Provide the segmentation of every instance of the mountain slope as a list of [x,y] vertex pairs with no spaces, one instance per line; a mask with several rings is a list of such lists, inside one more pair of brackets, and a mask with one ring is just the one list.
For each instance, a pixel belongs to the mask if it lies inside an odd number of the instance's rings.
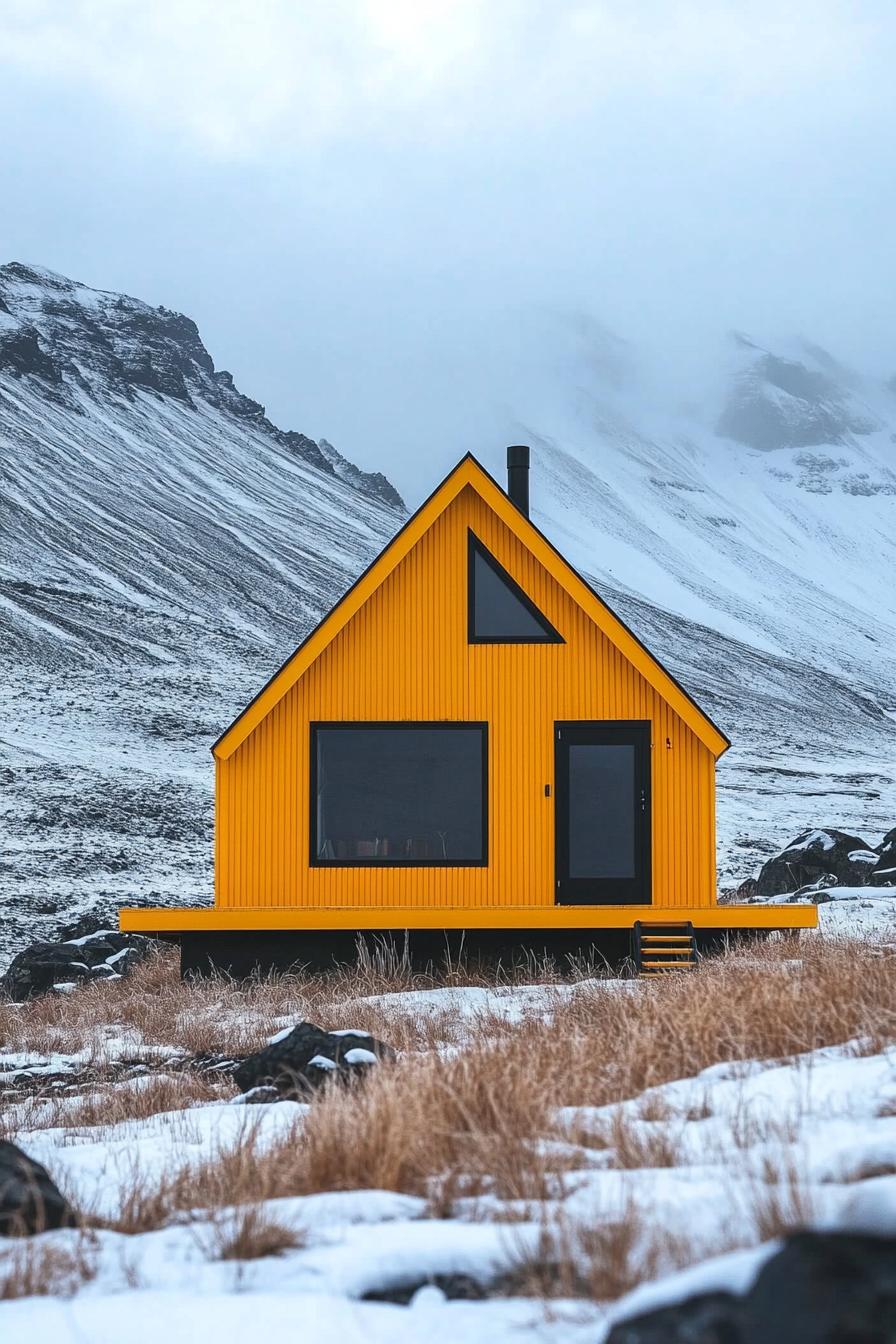
[[[676,415],[665,405],[655,409],[638,389],[613,397],[598,386],[580,394],[578,415],[553,435],[534,436],[547,463],[541,509],[559,543],[589,572],[660,606],[776,654],[800,657],[834,672],[896,687],[896,668],[881,653],[896,648],[896,611],[891,578],[896,560],[896,398],[887,388],[834,386],[820,407],[791,395],[772,432],[768,404],[780,409],[781,389],[769,380],[769,369],[798,368],[808,381],[813,368],[751,350],[733,381],[717,418],[712,407]],[[752,443],[721,436],[735,417],[745,435],[757,426]]]
[[892,388],[859,378],[816,347],[801,342],[776,354],[737,336],[724,361],[726,377],[707,395],[677,412],[637,368],[608,380],[593,368],[585,371],[552,419],[552,434],[538,432],[537,421],[521,430],[535,447],[533,492],[538,520],[549,535],[659,653],[734,740],[719,769],[719,858],[723,879],[742,878],[765,853],[803,827],[826,820],[878,837],[896,818],[896,401]]
[[215,369],[189,320],[117,295],[105,295],[29,267],[0,267],[0,679],[3,701],[0,755],[4,844],[0,864],[0,945],[34,931],[35,921],[102,893],[188,900],[208,899],[210,891],[210,742],[296,642],[378,551],[405,515],[402,501],[384,477],[363,474],[330,446],[278,430]]

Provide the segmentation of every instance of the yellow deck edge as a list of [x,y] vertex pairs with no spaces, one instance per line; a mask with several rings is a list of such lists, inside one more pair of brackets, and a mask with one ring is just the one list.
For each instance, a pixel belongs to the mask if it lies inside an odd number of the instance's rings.
[[631,928],[636,921],[655,922],[690,920],[696,929],[798,929],[818,927],[818,911],[816,905],[723,905],[706,908],[643,906],[588,907],[576,906],[476,908],[422,908],[418,907],[314,908],[124,908],[119,912],[122,932],[169,934],[192,932],[312,931],[347,930],[515,929],[570,930]]

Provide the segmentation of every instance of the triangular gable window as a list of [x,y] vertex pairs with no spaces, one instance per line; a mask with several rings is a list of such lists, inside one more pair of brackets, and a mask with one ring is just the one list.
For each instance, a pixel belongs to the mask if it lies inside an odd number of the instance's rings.
[[468,640],[472,643],[563,643],[562,637],[521,588],[474,534],[470,531],[468,559]]

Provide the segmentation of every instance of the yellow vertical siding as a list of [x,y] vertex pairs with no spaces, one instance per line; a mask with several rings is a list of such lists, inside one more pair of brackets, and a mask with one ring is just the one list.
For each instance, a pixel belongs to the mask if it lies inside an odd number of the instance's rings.
[[[648,719],[652,726],[652,896],[658,906],[706,907],[715,903],[714,755],[475,491],[467,486],[237,749],[217,765],[216,899],[219,907],[450,907],[551,906],[554,902],[554,723],[566,720]],[[489,725],[489,862],[486,868],[310,868],[309,724],[318,720],[441,720],[486,720]],[[467,641],[467,530],[471,527],[564,637],[564,644],[469,645]]]

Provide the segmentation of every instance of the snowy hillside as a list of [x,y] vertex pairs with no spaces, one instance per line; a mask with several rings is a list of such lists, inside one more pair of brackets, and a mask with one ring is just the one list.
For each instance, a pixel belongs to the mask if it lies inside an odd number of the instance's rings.
[[[388,480],[348,463],[328,442],[277,429],[213,362],[189,318],[120,295],[95,291],[45,271],[16,264],[0,267],[0,825],[0,954],[98,896],[194,901],[210,898],[211,741],[400,524],[405,507]],[[875,839],[896,822],[896,540],[896,395],[861,381],[814,348],[771,354],[739,339],[722,393],[684,411],[636,380],[609,383],[591,368],[549,423],[532,417],[523,428],[534,449],[533,500],[536,520],[712,713],[735,742],[720,771],[719,856],[723,882],[732,883],[807,825],[835,825]]]
[[861,379],[815,347],[800,342],[778,355],[736,337],[721,364],[722,375],[713,392],[677,411],[668,388],[658,392],[641,370],[613,367],[612,379],[594,365],[583,371],[548,433],[539,433],[540,419],[520,427],[534,448],[533,496],[536,521],[667,663],[734,740],[719,772],[719,858],[723,881],[745,876],[757,859],[804,827],[834,817],[858,831],[881,832],[896,815],[896,401],[893,388]]
[[91,290],[44,271],[13,265],[0,268],[0,687],[3,699],[0,760],[3,849],[0,858],[0,951],[101,893],[199,901],[210,897],[211,741],[310,626],[391,536],[404,513],[401,499],[383,477],[364,475],[331,447],[275,428],[212,362],[189,319],[121,296]]

